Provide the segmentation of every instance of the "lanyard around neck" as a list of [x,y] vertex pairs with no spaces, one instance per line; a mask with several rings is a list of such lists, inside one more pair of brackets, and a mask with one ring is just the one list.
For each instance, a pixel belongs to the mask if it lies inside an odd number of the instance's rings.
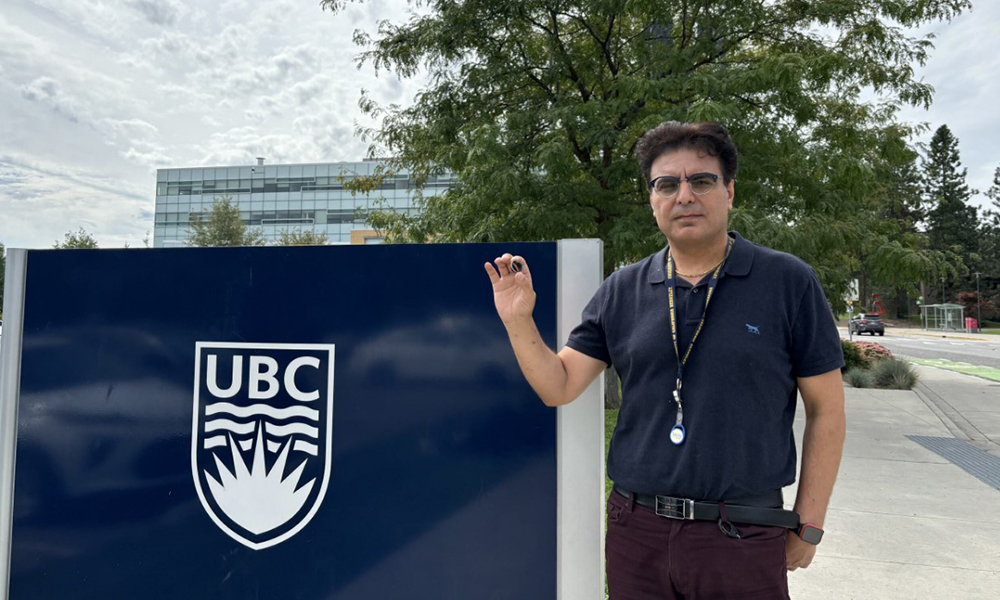
[[674,262],[668,250],[667,262],[666,281],[668,289],[669,311],[672,342],[678,360],[677,389],[680,389],[683,377],[683,368],[703,327],[706,318],[708,307],[718,282],[719,276],[728,258],[733,245],[733,240],[729,238],[725,256],[723,260],[715,269],[709,282],[703,313],[697,328],[682,358],[679,348],[675,298],[676,294],[676,284],[674,276]]

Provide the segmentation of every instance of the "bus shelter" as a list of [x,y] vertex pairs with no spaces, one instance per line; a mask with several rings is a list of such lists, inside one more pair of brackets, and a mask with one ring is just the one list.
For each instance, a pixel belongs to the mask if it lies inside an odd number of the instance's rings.
[[957,304],[942,304],[924,305],[923,310],[924,330],[952,331],[964,329],[965,325],[964,314],[964,306]]

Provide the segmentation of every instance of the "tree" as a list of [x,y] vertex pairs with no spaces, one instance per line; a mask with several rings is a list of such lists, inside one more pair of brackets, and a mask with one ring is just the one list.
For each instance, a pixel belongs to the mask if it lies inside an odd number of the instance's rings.
[[277,245],[292,246],[323,245],[327,244],[327,238],[326,234],[318,233],[311,231],[293,231],[283,230],[279,232],[279,239],[276,243]]
[[986,191],[986,196],[992,200],[992,206],[986,210],[980,229],[980,263],[976,269],[995,280],[1000,280],[1000,165],[995,171],[991,187]]
[[258,228],[248,228],[241,218],[239,208],[229,196],[215,197],[211,211],[205,220],[193,214],[189,222],[191,233],[186,243],[190,246],[208,247],[213,246],[262,246],[266,243],[263,237],[263,232]]
[[[646,190],[630,152],[640,134],[664,120],[718,120],[728,125],[743,155],[733,224],[752,240],[797,253],[816,267],[830,293],[844,289],[851,273],[841,262],[846,252],[869,235],[854,222],[860,210],[874,210],[880,182],[873,176],[877,166],[897,160],[912,129],[893,123],[898,103],[928,105],[933,90],[913,77],[913,63],[924,63],[931,43],[906,37],[890,20],[909,28],[954,16],[971,5],[967,0],[930,0],[912,4],[889,0],[827,1],[778,0],[770,2],[672,0],[635,2],[620,0],[519,0],[502,3],[476,0],[422,4],[422,14],[404,23],[382,22],[376,38],[360,32],[354,38],[365,48],[359,60],[407,77],[425,69],[431,82],[410,107],[380,106],[363,92],[360,107],[382,124],[366,131],[371,155],[396,157],[378,177],[406,167],[420,186],[430,176],[446,171],[458,176],[459,184],[442,196],[426,197],[420,216],[398,215],[386,228],[390,240],[488,241],[598,237],[605,241],[605,273],[656,250],[663,243],[649,210]],[[858,94],[867,85],[884,97],[882,104],[863,103]],[[323,8],[339,12],[349,0],[322,0]]]
[[70,231],[64,235],[64,241],[61,243],[57,241],[54,243],[53,248],[58,249],[94,249],[98,248],[98,244],[93,236],[81,227],[76,232]]
[[931,248],[938,250],[955,250],[965,257],[967,265],[978,251],[978,221],[976,208],[968,203],[973,194],[966,182],[967,169],[962,168],[958,148],[958,140],[946,125],[942,125],[935,132],[924,160],[925,199],[928,210],[928,230]]
[[[913,128],[894,123],[899,104],[930,105],[932,87],[914,79],[914,63],[922,64],[929,54],[930,40],[905,37],[905,29],[954,16],[971,6],[969,0],[925,0],[918,3],[893,0],[776,0],[769,2],[678,0],[464,0],[420,3],[420,14],[403,23],[381,22],[376,38],[359,31],[354,38],[364,49],[358,60],[407,78],[424,69],[430,82],[411,107],[381,106],[363,91],[360,106],[381,125],[361,131],[370,142],[369,156],[395,156],[376,178],[406,168],[419,189],[428,177],[449,171],[459,182],[444,195],[426,197],[419,216],[399,215],[383,224],[389,241],[483,242],[591,237],[604,240],[605,274],[655,251],[664,243],[651,215],[646,188],[631,153],[641,133],[666,120],[716,120],[728,126],[742,155],[732,226],[751,240],[799,255],[817,270],[829,298],[838,305],[860,263],[854,249],[872,242],[869,224],[887,192],[876,174],[901,161]],[[924,262],[910,243],[899,243],[892,251],[879,254],[878,261]],[[320,0],[325,10],[340,11],[350,0]],[[872,89],[882,98],[878,103],[861,101],[861,90]]]

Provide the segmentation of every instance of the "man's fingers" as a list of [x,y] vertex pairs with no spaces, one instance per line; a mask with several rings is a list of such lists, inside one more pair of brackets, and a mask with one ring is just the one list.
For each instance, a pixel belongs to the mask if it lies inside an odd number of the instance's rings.
[[[531,273],[526,261],[520,256],[513,256],[509,253],[506,253],[501,256],[495,258],[494,261],[496,267],[495,271],[492,264],[486,263],[487,272],[491,274],[491,281],[496,284],[498,280],[512,275],[515,282],[527,281],[530,285],[531,279]],[[517,277],[518,273],[522,275],[522,279]],[[498,279],[494,279],[494,273]]]
[[497,269],[501,278],[506,276],[510,272],[508,262],[510,254],[504,254],[506,255],[499,256],[494,259]]
[[492,284],[496,284],[500,280],[500,276],[492,264],[488,262],[484,263],[484,267],[490,279]]
[[528,267],[527,263],[522,256],[511,256],[511,262],[517,264],[517,271],[524,273],[530,280],[530,270]]

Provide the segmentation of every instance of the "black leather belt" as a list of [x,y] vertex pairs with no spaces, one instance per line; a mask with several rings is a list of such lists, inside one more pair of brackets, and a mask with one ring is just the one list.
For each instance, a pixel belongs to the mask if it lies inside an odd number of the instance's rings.
[[[799,516],[796,512],[779,508],[783,503],[781,491],[776,490],[756,497],[725,501],[725,510],[729,521],[740,524],[781,527],[798,530],[800,523]],[[637,494],[633,496],[636,504],[653,509],[657,515],[670,519],[719,521],[721,517],[718,503],[666,496]],[[613,490],[627,499],[631,493],[614,484]]]

